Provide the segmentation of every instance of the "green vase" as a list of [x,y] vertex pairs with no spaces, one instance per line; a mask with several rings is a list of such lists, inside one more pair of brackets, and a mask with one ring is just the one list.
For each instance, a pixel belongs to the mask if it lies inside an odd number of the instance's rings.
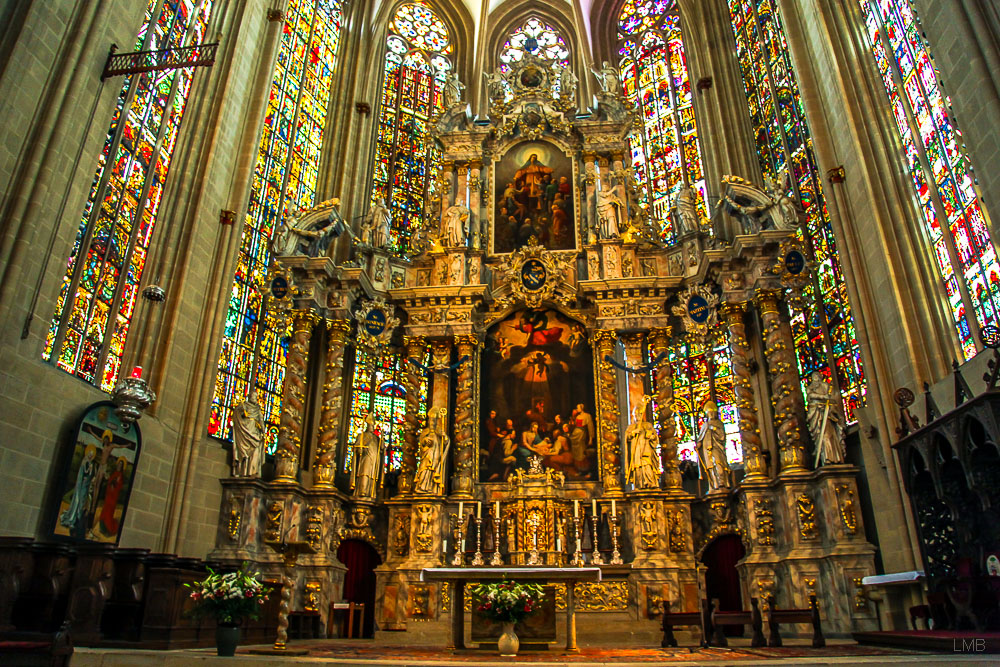
[[222,656],[234,656],[240,637],[240,628],[235,625],[228,625],[218,624],[216,630],[216,635],[217,655]]

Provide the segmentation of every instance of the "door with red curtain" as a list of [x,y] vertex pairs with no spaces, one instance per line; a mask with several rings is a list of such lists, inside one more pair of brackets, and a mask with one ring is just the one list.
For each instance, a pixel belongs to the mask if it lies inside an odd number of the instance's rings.
[[375,568],[382,562],[377,551],[369,544],[361,540],[349,539],[341,542],[337,552],[337,557],[347,568],[344,581],[343,596],[344,601],[364,604],[363,637],[372,637],[374,632],[374,614],[376,582]]
[[[718,599],[720,611],[738,611],[743,609],[740,580],[736,566],[746,553],[741,538],[737,535],[723,535],[711,542],[703,552],[702,561],[707,567],[706,578],[707,596],[709,600]],[[726,635],[742,635],[742,626],[726,627]]]

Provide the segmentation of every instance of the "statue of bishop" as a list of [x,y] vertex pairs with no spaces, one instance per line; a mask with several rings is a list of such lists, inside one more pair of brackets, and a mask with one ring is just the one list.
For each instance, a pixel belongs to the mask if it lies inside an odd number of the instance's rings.
[[363,423],[363,430],[357,435],[352,447],[354,451],[354,462],[352,468],[351,485],[355,497],[370,499],[375,497],[381,469],[381,439],[374,429],[374,415],[369,412],[365,417]]
[[659,472],[658,435],[656,430],[650,422],[646,420],[646,406],[653,400],[648,396],[644,396],[642,400],[636,407],[632,415],[632,423],[626,428],[625,439],[628,450],[628,458],[626,466],[626,482],[632,482],[636,489],[650,489],[659,487]]

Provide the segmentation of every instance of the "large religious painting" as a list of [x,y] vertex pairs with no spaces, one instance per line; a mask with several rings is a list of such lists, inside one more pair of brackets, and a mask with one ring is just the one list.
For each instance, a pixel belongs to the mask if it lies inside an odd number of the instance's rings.
[[592,353],[583,325],[554,310],[529,309],[514,313],[491,328],[483,358],[482,383],[482,423],[480,459],[480,481],[485,482],[504,481],[517,469],[527,470],[532,457],[541,457],[543,466],[562,473],[569,480],[597,480],[596,432]]
[[73,540],[117,544],[120,538],[129,498],[133,485],[137,461],[141,446],[141,435],[137,424],[124,424],[115,413],[113,402],[103,401],[92,405],[84,413],[56,476],[54,493],[49,506],[50,533],[55,537]]
[[531,237],[536,237],[541,245],[550,250],[570,250],[576,248],[576,230],[574,208],[573,168],[571,160],[553,144],[541,141],[529,141],[517,144],[510,148],[495,165],[495,183],[493,253],[507,253],[526,245]]

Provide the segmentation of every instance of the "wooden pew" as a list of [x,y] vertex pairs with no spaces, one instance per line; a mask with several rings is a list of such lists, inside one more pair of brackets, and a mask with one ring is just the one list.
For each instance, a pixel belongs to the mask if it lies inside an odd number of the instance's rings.
[[70,623],[66,621],[57,633],[11,632],[0,634],[0,664],[16,667],[68,667],[73,653],[73,648],[69,633]]
[[702,611],[690,612],[669,612],[669,602],[663,601],[663,615],[662,622],[663,638],[661,642],[661,648],[676,647],[678,644],[673,632],[673,626],[696,626],[700,628],[701,632],[700,646],[705,647],[709,646],[707,631],[711,623],[710,615],[711,607],[708,600],[702,600]]
[[765,639],[763,633],[763,623],[757,598],[751,598],[751,611],[721,611],[717,609],[717,602],[713,600],[713,611],[711,615],[712,635],[712,644],[724,647],[728,645],[724,632],[724,626],[731,625],[750,625],[752,629],[751,647],[760,647],[765,646]]
[[770,596],[770,606],[767,616],[769,631],[768,646],[775,647],[783,646],[779,631],[779,624],[786,623],[811,623],[813,627],[812,648],[820,648],[825,646],[825,639],[823,635],[816,597],[814,593],[810,597],[810,607],[806,609],[777,609],[774,596]]

